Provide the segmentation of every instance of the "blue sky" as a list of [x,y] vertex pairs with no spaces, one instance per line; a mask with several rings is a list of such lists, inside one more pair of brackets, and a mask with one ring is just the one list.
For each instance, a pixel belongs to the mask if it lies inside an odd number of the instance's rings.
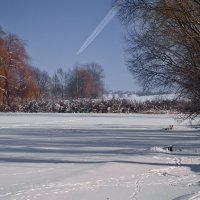
[[105,74],[105,84],[107,89],[118,90],[135,90],[136,88],[135,84],[131,75],[125,66],[124,55],[125,42],[123,36],[124,31],[117,17],[114,17],[113,19],[88,47],[79,55],[76,54],[80,48],[92,32],[108,12],[111,8],[111,0],[0,0],[0,25],[6,31],[17,34],[20,38],[27,41],[27,51],[31,59],[31,65],[47,71],[51,74],[56,71],[57,68],[62,67],[66,72],[69,69],[74,67],[76,63],[83,64],[94,62],[99,64],[104,68]]

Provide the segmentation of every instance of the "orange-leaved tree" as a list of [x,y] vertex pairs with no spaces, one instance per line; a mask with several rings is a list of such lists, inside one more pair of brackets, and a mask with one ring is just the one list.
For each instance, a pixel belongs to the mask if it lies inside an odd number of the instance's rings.
[[103,73],[103,68],[99,65],[94,63],[90,63],[90,64],[83,65],[76,67],[71,71],[68,73],[68,77],[67,92],[69,98],[96,98],[100,97],[103,93],[104,88],[103,81],[104,76]]
[[25,45],[24,42],[15,35],[10,33],[6,33],[0,40],[0,86],[1,94],[0,92],[1,99],[3,103],[8,105],[9,107],[11,104],[11,102],[21,101],[28,98],[36,98],[37,94],[37,87],[32,77],[32,75],[29,68],[28,60],[29,60],[25,49]]

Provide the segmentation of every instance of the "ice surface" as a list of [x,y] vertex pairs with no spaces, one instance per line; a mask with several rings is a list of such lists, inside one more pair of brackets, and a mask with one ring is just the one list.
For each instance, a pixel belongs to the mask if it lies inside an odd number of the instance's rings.
[[[191,122],[179,122],[175,120],[175,115],[108,114],[44,114],[0,113],[0,199],[5,200],[26,200],[30,199],[53,200],[130,200],[137,199],[139,200],[150,199],[174,200],[185,199],[195,200],[200,199],[200,189],[199,185],[200,181],[200,130],[191,126]],[[173,152],[167,150],[168,145],[173,145]],[[173,125],[173,130],[168,129],[169,125]],[[192,125],[198,122],[198,118]]]

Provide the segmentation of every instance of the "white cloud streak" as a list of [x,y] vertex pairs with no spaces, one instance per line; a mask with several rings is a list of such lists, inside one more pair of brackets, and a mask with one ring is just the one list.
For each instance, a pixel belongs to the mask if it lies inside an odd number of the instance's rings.
[[78,51],[77,53],[78,55],[82,53],[94,40],[103,30],[113,18],[117,13],[118,12],[118,8],[117,7],[113,7],[108,13],[102,20],[99,24],[94,30],[88,38],[81,47]]

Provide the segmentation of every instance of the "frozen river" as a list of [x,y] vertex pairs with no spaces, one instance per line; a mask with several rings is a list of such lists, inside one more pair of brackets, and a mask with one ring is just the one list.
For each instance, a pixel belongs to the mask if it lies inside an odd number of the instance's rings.
[[[0,116],[0,199],[4,200],[26,200],[30,199],[51,200],[130,200],[159,199],[165,200],[176,199],[192,199],[190,200],[200,199],[200,133],[199,129],[190,127],[191,123],[185,122],[180,123],[176,120],[174,115],[111,114],[20,114],[2,113]],[[169,152],[166,147],[173,144],[173,151]],[[169,125],[173,125],[173,130],[168,130]]]

